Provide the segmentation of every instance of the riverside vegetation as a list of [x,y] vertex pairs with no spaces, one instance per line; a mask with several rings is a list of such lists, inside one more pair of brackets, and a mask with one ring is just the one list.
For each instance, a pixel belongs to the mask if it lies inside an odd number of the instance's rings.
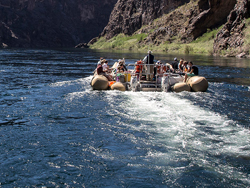
[[[222,23],[216,27],[207,28],[203,34],[197,37],[191,37],[186,35],[185,31],[191,30],[190,27],[195,25],[190,24],[194,18],[199,16],[199,10],[198,1],[191,1],[164,15],[156,19],[147,25],[143,25],[139,30],[135,31],[131,36],[123,33],[119,33],[115,36],[111,38],[107,38],[105,35],[98,38],[95,43],[90,43],[90,48],[95,49],[122,50],[138,51],[138,52],[150,49],[156,52],[161,52],[185,54],[200,54],[211,55],[216,54],[226,56],[235,56],[243,52],[246,55],[250,54],[250,19],[245,16],[240,21],[232,16],[234,11],[240,12],[236,5],[229,15],[227,22]],[[229,37],[232,37],[235,33],[241,36],[241,45],[229,44],[228,39],[223,37],[218,39],[219,33],[225,32],[228,28],[225,26],[230,24],[230,25],[233,30],[229,30]],[[218,44],[223,44],[221,49]],[[214,48],[219,46],[219,50]],[[230,41],[234,41],[233,37]],[[215,44],[217,39],[217,44]]]
[[106,40],[105,37],[101,37],[97,42],[92,45],[90,45],[90,48],[94,49],[98,49],[121,50],[125,50],[136,51],[140,52],[140,51],[144,52],[149,49],[159,52],[177,53],[181,54],[185,53],[186,54],[199,54],[212,55],[213,53],[213,47],[214,39],[219,29],[214,29],[216,30],[209,30],[204,34],[200,37],[193,41],[189,43],[182,43],[179,38],[175,37],[173,38],[173,42],[169,43],[171,42],[166,41],[158,46],[157,46],[153,44],[145,45],[147,44],[141,44],[142,41],[148,36],[146,33],[140,34],[135,34],[131,36],[120,34],[113,38],[109,40]]

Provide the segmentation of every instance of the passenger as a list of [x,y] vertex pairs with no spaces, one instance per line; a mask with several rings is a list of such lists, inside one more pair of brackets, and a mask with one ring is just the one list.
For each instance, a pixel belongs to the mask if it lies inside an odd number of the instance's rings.
[[120,64],[119,65],[117,69],[117,73],[122,73],[126,71],[126,70],[123,64],[122,63]]
[[102,75],[106,77],[109,81],[112,81],[113,80],[110,74],[109,76],[107,73],[108,72],[103,70],[103,65],[106,60],[104,59],[100,62],[102,63],[98,65],[96,71],[98,75]]
[[[97,66],[98,67],[100,64],[101,66],[101,62],[103,59],[103,57],[100,57],[99,62],[98,60]],[[96,69],[93,71],[94,75],[97,73],[97,68]]]
[[[190,72],[191,70],[191,66],[190,66],[188,61],[187,68],[187,72]],[[192,63],[191,60],[190,62]]]
[[98,62],[97,65],[98,66],[104,58],[102,57],[101,56]]
[[123,57],[122,61],[120,58],[118,61],[119,65],[123,65],[124,71],[127,71],[127,69],[125,65],[125,59]]
[[143,67],[141,64],[143,64],[142,60],[140,60],[136,62],[135,71],[136,76],[137,74],[137,76],[138,81],[141,76]]
[[115,72],[119,64],[118,62],[115,62],[111,68],[111,70],[112,68],[114,72]]
[[179,63],[178,66],[178,70],[181,72],[183,72],[183,64],[184,60],[181,58]]
[[110,69],[108,65],[108,61],[106,60],[105,60],[102,66],[103,67],[103,71],[106,72],[110,72]]
[[190,61],[188,64],[190,67],[190,72],[187,72],[185,75],[184,83],[185,81],[186,83],[187,78],[190,77],[195,76],[199,74],[199,71],[197,66],[193,65],[194,64]]
[[161,72],[161,63],[159,59],[155,64],[154,68],[153,79],[154,80],[156,80],[156,76],[159,76]]
[[171,66],[170,64],[166,63],[164,72],[167,73],[174,73],[175,71]]
[[104,62],[102,66],[104,72],[111,73],[112,69],[113,68],[109,68],[108,61],[106,60],[104,60]]
[[159,59],[156,63],[155,67],[154,68],[154,77],[157,73],[158,75],[163,74],[163,65],[161,61]]
[[174,70],[177,70],[178,68],[178,63],[179,63],[176,57],[175,56],[174,60],[175,61],[170,64]]
[[183,71],[184,73],[189,72],[190,72],[190,68],[187,61],[184,61],[183,64]]
[[153,56],[151,51],[149,49],[148,53],[149,54],[145,56],[143,60],[143,62],[147,65],[145,69],[146,69],[146,78],[149,82],[150,79],[152,82],[153,78],[154,74],[153,75],[154,69],[154,56]]

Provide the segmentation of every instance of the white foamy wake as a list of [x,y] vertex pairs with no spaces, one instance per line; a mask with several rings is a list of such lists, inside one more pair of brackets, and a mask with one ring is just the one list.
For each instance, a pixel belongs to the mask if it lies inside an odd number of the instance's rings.
[[65,88],[67,95],[67,100],[71,101],[72,100],[76,98],[80,98],[86,96],[84,95],[89,95],[92,91],[90,84],[92,77],[93,76],[89,76],[89,77],[82,78],[74,80],[67,81],[63,81],[50,84],[51,87],[56,88],[60,88],[61,91],[64,87]]
[[[150,164],[155,163],[148,168],[161,169],[166,178],[170,174],[174,177],[171,181],[177,180],[182,174],[187,172],[193,166],[198,166],[205,169],[207,173],[211,173],[226,179],[230,176],[231,179],[240,180],[245,183],[250,184],[248,174],[240,171],[230,162],[224,162],[225,158],[235,159],[246,158],[250,158],[250,149],[249,145],[250,139],[249,134],[249,130],[242,127],[232,120],[229,119],[225,116],[219,114],[195,104],[191,101],[183,98],[184,93],[178,94],[174,93],[154,92],[134,92],[104,91],[103,96],[109,106],[107,108],[112,110],[110,115],[118,115],[131,121],[121,122],[117,122],[117,126],[121,125],[125,126],[129,129],[144,133],[148,138],[140,138],[132,134],[124,133],[122,134],[134,143],[143,143],[150,148],[143,160],[150,161]],[[61,87],[73,85],[78,86],[78,89],[70,91],[66,99],[72,101],[75,99],[82,98],[87,95],[92,96],[91,100],[99,100],[94,97],[98,92],[92,90],[90,85],[91,77],[72,81],[55,83],[53,87]],[[135,161],[127,165],[132,166],[140,165]],[[164,149],[158,150],[152,149],[156,146]],[[110,158],[114,157],[109,152]],[[116,126],[111,123],[110,126]],[[180,167],[176,167],[177,163]]]
[[[119,108],[126,109],[123,115],[127,118],[135,120],[137,124],[127,124],[128,128],[149,134],[149,139],[144,141],[146,145],[157,145],[166,149],[169,152],[164,152],[152,150],[148,152],[147,160],[157,160],[158,165],[170,166],[168,170],[173,170],[170,164],[174,161],[190,161],[206,169],[210,169],[220,176],[227,177],[229,176],[233,179],[239,179],[245,182],[250,183],[248,179],[248,174],[241,172],[234,166],[229,163],[223,163],[223,158],[250,158],[250,151],[249,142],[250,144],[249,130],[242,127],[235,122],[226,117],[194,104],[190,101],[182,98],[182,94],[171,93],[139,92],[114,92],[109,96],[110,100],[117,95],[123,95],[127,99],[119,104]],[[178,169],[174,168],[177,174],[183,173],[187,167]],[[182,159],[184,155],[186,158]]]
[[74,80],[66,81],[57,82],[53,83],[50,84],[51,87],[59,87],[73,85],[79,85],[79,84],[83,86],[88,86],[92,78],[92,76],[87,77]]

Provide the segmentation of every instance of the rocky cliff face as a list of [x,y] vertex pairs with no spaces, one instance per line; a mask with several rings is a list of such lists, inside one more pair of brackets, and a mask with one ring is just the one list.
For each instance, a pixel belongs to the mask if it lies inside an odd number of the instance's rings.
[[[139,31],[140,32],[150,33],[149,36],[145,41],[146,44],[150,42],[156,44],[167,41],[171,42],[171,38],[175,36],[181,36],[181,40],[184,42],[190,42],[200,36],[209,29],[212,29],[221,25],[226,22],[226,18],[236,3],[236,0],[227,0],[226,2],[223,0],[198,0],[194,1],[186,0],[145,0],[140,1],[132,0],[119,0],[111,14],[109,22],[103,31],[101,35],[109,39],[120,33],[122,33],[130,35],[141,28],[144,24],[144,28]],[[161,20],[152,24],[153,20],[160,17],[164,14],[168,13],[172,12],[167,16],[162,17]],[[176,8],[179,6],[190,2],[190,6],[185,6],[185,9]],[[153,30],[153,32],[149,32]]]
[[204,33],[207,32],[207,29],[212,29],[220,26],[226,22],[226,19],[230,12],[234,7],[235,3],[236,5],[236,0],[226,0],[228,1],[222,0],[199,0],[198,3],[198,14],[190,17],[188,25],[184,34],[187,38],[189,42],[195,39],[200,36]]
[[135,0],[119,0],[111,14],[110,19],[108,24],[102,32],[101,36],[106,36],[107,40],[115,36],[120,33],[122,33],[130,35],[139,29],[144,25],[148,25],[155,19],[163,15],[172,11],[179,6],[190,1],[191,0],[143,0],[139,1]]
[[[104,29],[100,36],[104,36],[109,39],[121,33],[128,35],[136,33],[147,33],[148,37],[139,43],[146,44],[150,44],[159,45],[166,42],[171,43],[177,38],[184,43],[189,43],[209,30],[220,27],[221,25],[225,24],[223,28],[216,37],[214,45],[214,54],[229,48],[241,48],[244,42],[243,30],[245,29],[244,19],[249,17],[250,13],[250,4],[249,0],[174,0],[144,0],[140,1],[132,0],[119,0],[111,14],[108,25]],[[245,49],[245,51],[249,51],[249,49]],[[89,43],[96,41],[94,40]]]
[[[144,0],[140,1],[132,0],[119,0],[111,14],[110,19],[108,24],[103,31],[101,35],[109,39],[120,33],[122,33],[130,35],[141,28],[144,25],[150,25],[153,20],[160,17],[164,14],[168,13],[172,11],[172,14],[160,23],[157,24],[163,29],[152,34],[152,38],[156,38],[160,35],[177,35],[181,32],[183,36],[182,39],[184,41],[189,42],[193,40],[201,35],[209,29],[217,27],[226,22],[226,19],[228,15],[233,8],[237,0],[227,0],[226,2],[222,0],[197,0],[196,2],[197,6],[189,8],[185,10],[174,10],[179,6],[190,2],[190,0],[158,0],[154,1],[150,0]],[[173,36],[165,36],[165,38],[170,38]],[[152,29],[154,28],[151,26],[145,26]],[[164,32],[163,27],[167,30]],[[161,40],[164,37],[160,36]]]
[[99,35],[108,22],[109,16],[117,0],[96,0],[92,1],[86,0],[0,0],[0,45],[12,47],[72,47],[81,42],[88,42],[90,39]]
[[245,28],[245,19],[250,17],[250,2],[247,0],[238,0],[237,3],[234,8],[230,13],[229,15],[226,23],[217,35],[214,44],[214,53],[216,54],[220,53],[221,50],[234,49],[232,54],[225,54],[234,56],[238,54],[242,54],[239,56],[244,56],[249,55],[250,46],[243,48],[244,41],[244,37],[243,32]]
[[[214,53],[218,53],[229,48],[237,48],[242,53],[250,50],[242,48],[244,41],[243,32],[246,26],[244,20],[250,16],[250,6],[249,0],[146,0],[77,0],[0,0],[0,45],[12,47],[72,47],[80,43],[87,42],[91,39],[97,36],[104,36],[109,39],[121,33],[129,35],[136,33],[147,33],[149,37],[139,42],[143,44],[150,44],[159,45],[166,42],[172,43],[177,38],[184,43],[188,43],[205,33],[208,29],[212,29],[225,24],[216,37],[214,45]],[[95,43],[97,37],[89,43]]]

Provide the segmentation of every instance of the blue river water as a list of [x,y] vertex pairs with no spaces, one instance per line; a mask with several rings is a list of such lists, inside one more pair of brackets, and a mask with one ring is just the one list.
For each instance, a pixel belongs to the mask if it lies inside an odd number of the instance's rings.
[[[65,49],[51,50],[5,49],[0,51],[0,187],[132,187],[149,188],[178,187],[250,187],[250,59],[241,59],[188,55],[182,57],[193,62],[199,67],[201,75],[205,76],[209,82],[208,92],[203,93],[183,92],[179,93],[145,92],[93,91],[90,85],[92,74],[100,57],[106,57],[110,65],[121,58],[125,58],[127,63],[132,63],[146,55],[138,53],[110,52],[87,50]],[[176,55],[161,54],[154,54],[156,59],[166,62],[173,59]]]

